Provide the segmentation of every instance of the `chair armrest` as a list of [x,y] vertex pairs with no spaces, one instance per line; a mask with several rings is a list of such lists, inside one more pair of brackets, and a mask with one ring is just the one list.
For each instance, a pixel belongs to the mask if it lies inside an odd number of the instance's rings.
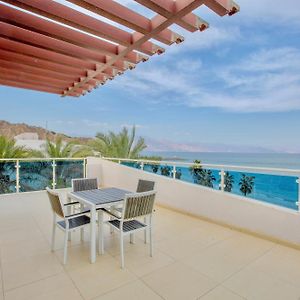
[[75,218],[79,216],[85,215],[89,212],[86,211],[85,212],[81,212],[70,215],[65,216],[66,219],[70,219]]
[[79,202],[68,202],[70,203],[65,203],[64,206],[67,206],[79,204]]
[[117,219],[121,219],[121,216],[119,216],[115,214],[111,211],[108,210],[104,208],[101,208],[101,210],[110,215],[113,217],[115,217]]

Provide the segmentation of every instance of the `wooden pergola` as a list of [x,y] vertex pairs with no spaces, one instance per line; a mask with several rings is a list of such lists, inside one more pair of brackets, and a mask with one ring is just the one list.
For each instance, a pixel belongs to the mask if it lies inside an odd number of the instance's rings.
[[[150,56],[163,53],[165,49],[152,41],[157,41],[162,44],[168,45],[184,42],[184,37],[168,28],[175,23],[189,32],[202,31],[208,28],[208,23],[192,12],[202,4],[221,16],[234,14],[239,11],[239,6],[231,0],[134,0],[140,4],[155,12],[155,16],[150,19],[112,0],[69,0],[64,4],[51,0],[0,0],[0,85],[3,85],[34,90],[57,94],[63,96],[81,96],[128,70],[134,69],[137,64],[148,60]],[[104,18],[92,17],[96,14]],[[76,5],[66,5],[69,2]]]

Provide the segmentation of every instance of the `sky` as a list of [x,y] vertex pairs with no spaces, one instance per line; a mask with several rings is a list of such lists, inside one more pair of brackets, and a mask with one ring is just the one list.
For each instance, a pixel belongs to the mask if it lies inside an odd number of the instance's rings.
[[[188,33],[176,25],[171,28],[185,37],[185,41],[179,45],[167,46],[164,55],[151,57],[146,63],[140,63],[134,70],[129,71],[83,97],[78,98],[66,97],[0,86],[0,119],[16,123],[23,122],[32,125],[47,127],[52,130],[76,136],[94,136],[97,132],[118,131],[124,126],[136,125],[138,135],[145,137],[150,150],[245,152],[300,152],[299,130],[300,126],[300,1],[296,0],[236,0],[242,9],[237,15],[220,17],[203,6],[194,12],[210,23],[210,28],[204,32]],[[154,15],[131,0],[117,0],[149,17]]]

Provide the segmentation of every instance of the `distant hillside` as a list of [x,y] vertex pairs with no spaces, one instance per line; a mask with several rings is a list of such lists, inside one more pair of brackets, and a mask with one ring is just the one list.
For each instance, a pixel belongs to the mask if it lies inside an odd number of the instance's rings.
[[88,138],[77,138],[71,137],[61,133],[55,133],[57,132],[47,130],[41,127],[33,126],[23,123],[18,123],[14,124],[3,120],[0,120],[0,135],[3,135],[10,138],[14,138],[16,136],[20,134],[29,132],[38,134],[38,138],[41,140],[49,139],[49,140],[53,141],[57,138],[56,137],[60,136],[66,141],[70,141],[85,142],[89,140]]

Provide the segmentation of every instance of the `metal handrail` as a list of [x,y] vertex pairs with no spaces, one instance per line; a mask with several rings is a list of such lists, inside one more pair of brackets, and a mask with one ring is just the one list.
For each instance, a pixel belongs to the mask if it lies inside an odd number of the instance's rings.
[[297,177],[296,183],[298,184],[298,200],[296,203],[300,212],[300,170],[296,169],[274,168],[262,167],[240,166],[233,165],[213,164],[205,164],[201,163],[199,164],[184,162],[172,161],[152,160],[136,159],[122,158],[102,157],[102,159],[113,161],[117,161],[118,163],[125,162],[133,162],[140,163],[140,169],[144,171],[145,164],[149,164],[168,165],[174,168],[172,170],[172,175],[173,179],[176,179],[176,167],[180,166],[182,167],[187,166],[185,167],[199,166],[207,168],[216,170],[220,170],[219,174],[220,176],[220,191],[224,193],[225,183],[225,171],[246,171],[265,174],[271,174],[275,175],[277,174],[289,176],[293,176]]
[[[233,165],[215,164],[211,164],[201,163],[197,165],[204,167],[214,169],[238,170],[245,171],[263,172],[272,173],[281,173],[293,175],[298,176],[300,177],[300,170],[298,169],[277,168],[263,167],[241,166]],[[196,165],[198,164],[193,163],[173,161],[159,160],[152,160],[136,159],[118,158],[106,157],[102,157],[102,159],[111,160],[122,162],[134,162],[146,164],[158,164],[162,165],[181,166],[187,166],[191,167]]]
[[52,172],[52,188],[55,189],[57,184],[56,179],[56,162],[59,161],[83,161],[83,176],[86,177],[86,167],[87,159],[85,158],[1,158],[0,160],[0,164],[3,163],[9,162],[10,163],[15,163],[16,175],[16,180],[15,178],[16,183],[15,188],[17,193],[21,192],[20,191],[20,170],[21,166],[20,163],[25,162],[51,162]]
[[52,158],[48,157],[50,158],[0,158],[0,162],[12,162],[21,161],[19,162],[25,161],[23,162],[32,161],[45,161],[60,160],[64,160],[62,161],[69,160],[71,161],[76,160],[83,160],[86,158]]

